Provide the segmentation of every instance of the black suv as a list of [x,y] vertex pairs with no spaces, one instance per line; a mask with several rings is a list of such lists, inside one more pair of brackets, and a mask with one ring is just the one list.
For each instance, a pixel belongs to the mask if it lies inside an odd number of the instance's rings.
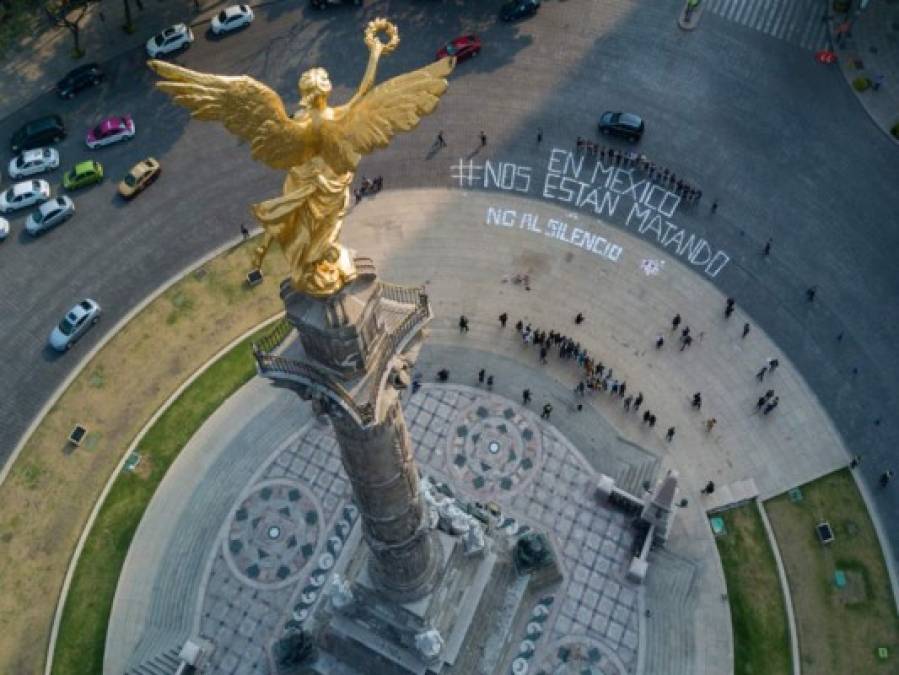
[[599,121],[598,128],[600,132],[607,135],[611,134],[625,138],[631,142],[636,142],[641,138],[645,129],[644,121],[638,116],[634,114],[625,112],[615,112],[607,111],[602,114]]
[[57,83],[56,88],[58,95],[63,98],[69,99],[73,98],[78,91],[98,84],[103,80],[104,75],[98,64],[92,63],[80,66],[72,70],[61,80]]
[[57,115],[48,115],[27,123],[17,130],[11,138],[10,146],[13,154],[17,154],[21,151],[57,143],[66,137],[66,131],[62,119]]

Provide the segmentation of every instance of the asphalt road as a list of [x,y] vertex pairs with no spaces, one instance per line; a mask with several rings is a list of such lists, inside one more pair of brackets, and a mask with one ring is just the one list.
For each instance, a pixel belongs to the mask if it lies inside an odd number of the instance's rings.
[[[360,11],[349,7],[314,13],[302,3],[279,3],[257,9],[256,23],[241,34],[213,40],[196,28],[197,42],[174,61],[195,69],[231,74],[249,73],[273,85],[293,110],[299,73],[314,64],[327,67],[336,86],[332,101],[344,101],[361,77],[367,55],[360,38],[365,20],[385,14],[399,25],[401,49],[383,60],[380,79],[424,64],[446,38],[474,30],[485,42],[481,56],[459,66],[438,111],[384,152],[363,161],[361,174],[384,176],[385,189],[454,185],[450,167],[461,158],[503,160],[543,168],[550,144],[571,148],[577,136],[593,137],[597,115],[606,108],[630,109],[644,116],[648,128],[639,150],[703,188],[703,207],[678,213],[677,222],[728,252],[731,262],[714,280],[796,363],[830,412],[850,447],[863,456],[862,467],[886,523],[899,513],[899,491],[875,487],[877,476],[888,467],[899,468],[894,450],[899,437],[891,412],[898,408],[899,274],[892,255],[899,247],[895,216],[899,211],[899,154],[868,118],[838,71],[816,63],[808,51],[706,13],[697,31],[685,34],[676,27],[678,0],[631,2],[547,1],[535,19],[510,26],[496,22],[496,2],[380,1]],[[0,246],[0,380],[7,395],[0,399],[0,459],[6,460],[32,417],[91,345],[126,312],[166,279],[237,233],[240,222],[252,224],[247,205],[279,192],[279,175],[249,160],[247,149],[216,125],[194,122],[154,90],[141,47],[106,65],[108,82],[68,103],[47,94],[0,123],[0,139],[33,115],[61,112],[71,135],[60,147],[64,168],[85,157],[99,158],[111,179],[74,196],[78,212],[72,221],[34,242],[22,233],[25,214],[14,216],[10,238]],[[67,355],[55,356],[44,347],[49,330],[69,306],[86,295],[103,304],[106,319]],[[83,134],[101,115],[132,112],[138,131],[135,140],[92,152],[84,147]],[[115,181],[134,163],[148,154],[162,160],[163,176],[145,193],[126,206],[115,197]],[[442,128],[449,146],[435,153],[429,150],[435,134]],[[775,240],[772,255],[764,259],[760,250],[769,236]],[[816,301],[806,302],[804,290],[817,284]],[[489,144],[479,151],[477,133],[483,128]],[[707,206],[717,196],[720,208],[713,216]],[[538,126],[545,131],[542,145],[534,140]],[[608,220],[624,228],[621,214]],[[62,171],[50,176],[58,187]]]

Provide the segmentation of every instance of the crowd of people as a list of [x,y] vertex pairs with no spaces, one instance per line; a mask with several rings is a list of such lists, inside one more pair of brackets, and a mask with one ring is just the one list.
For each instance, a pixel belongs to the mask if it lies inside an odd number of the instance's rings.
[[577,152],[590,154],[598,157],[602,162],[625,168],[632,168],[641,173],[651,182],[659,185],[681,196],[686,203],[693,204],[698,203],[702,196],[702,191],[677,175],[671,170],[655,163],[642,154],[633,151],[623,152],[611,147],[607,148],[578,136],[576,143]]

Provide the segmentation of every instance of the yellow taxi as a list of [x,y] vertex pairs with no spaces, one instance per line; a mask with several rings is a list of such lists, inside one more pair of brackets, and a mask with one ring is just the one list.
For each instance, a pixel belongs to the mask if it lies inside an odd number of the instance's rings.
[[159,162],[155,158],[149,157],[134,165],[126,176],[118,185],[118,191],[121,196],[126,199],[131,199],[155,181],[158,177],[161,171],[161,167]]

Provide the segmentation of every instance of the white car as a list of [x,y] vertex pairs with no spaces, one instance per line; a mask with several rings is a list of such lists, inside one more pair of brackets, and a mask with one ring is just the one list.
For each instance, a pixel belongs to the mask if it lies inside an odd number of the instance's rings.
[[146,46],[146,50],[149,56],[153,58],[162,55],[171,53],[191,44],[194,40],[194,36],[192,30],[183,23],[179,23],[165,29],[147,41]]
[[218,35],[240,29],[251,24],[254,19],[254,12],[246,5],[240,5],[233,5],[224,9],[211,20],[211,30],[213,34]]
[[32,179],[15,184],[0,195],[0,212],[7,213],[50,199],[50,187],[48,181],[37,179]]
[[97,302],[90,299],[85,299],[72,308],[50,334],[49,341],[50,346],[57,351],[62,352],[66,351],[93,325],[99,321],[101,314],[101,309]]
[[28,150],[11,160],[8,166],[8,172],[11,178],[17,179],[51,170],[58,168],[60,161],[60,157],[58,151],[52,148],[38,148],[36,149]]
[[6,239],[9,233],[9,223],[5,218],[0,218],[0,241]]
[[25,228],[28,234],[35,237],[69,220],[75,214],[75,207],[73,201],[67,196],[62,196],[43,202],[37,210],[31,213],[26,221]]

